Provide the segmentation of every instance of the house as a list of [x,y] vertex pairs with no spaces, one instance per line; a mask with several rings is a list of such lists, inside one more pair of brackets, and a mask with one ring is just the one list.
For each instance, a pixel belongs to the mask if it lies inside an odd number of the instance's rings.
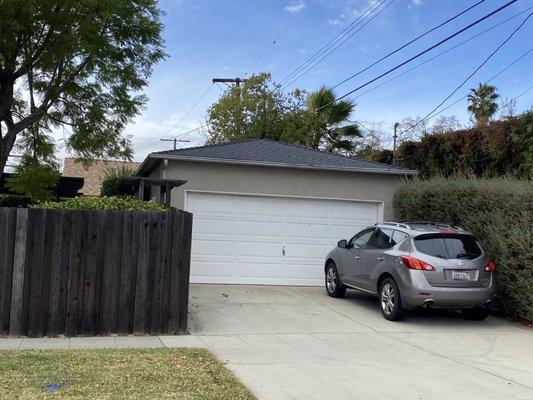
[[172,190],[172,206],[192,212],[194,220],[191,266],[191,282],[247,284],[302,285],[320,285],[323,281],[323,264],[325,256],[338,240],[350,238],[359,230],[378,221],[392,218],[392,197],[396,188],[406,176],[415,175],[416,171],[324,152],[265,139],[254,139],[245,141],[151,153],[138,168],[137,175],[154,178],[187,180],[187,184]]
[[112,169],[116,169],[124,167],[131,168],[134,172],[140,165],[140,163],[123,161],[101,160],[94,160],[91,165],[86,168],[81,162],[77,162],[75,158],[65,158],[63,174],[64,177],[79,177],[84,179],[84,184],[79,191],[80,194],[87,196],[99,196],[101,191],[101,183],[107,172]]

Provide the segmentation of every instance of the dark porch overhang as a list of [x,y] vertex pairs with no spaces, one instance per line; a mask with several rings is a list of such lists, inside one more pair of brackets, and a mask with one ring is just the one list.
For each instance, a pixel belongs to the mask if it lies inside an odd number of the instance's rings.
[[139,199],[144,200],[147,193],[147,188],[156,187],[160,187],[159,197],[159,201],[169,207],[171,202],[171,189],[184,185],[188,181],[182,180],[165,179],[142,177],[129,177],[127,178],[123,178],[119,180],[120,185],[130,187],[135,194],[136,192]]

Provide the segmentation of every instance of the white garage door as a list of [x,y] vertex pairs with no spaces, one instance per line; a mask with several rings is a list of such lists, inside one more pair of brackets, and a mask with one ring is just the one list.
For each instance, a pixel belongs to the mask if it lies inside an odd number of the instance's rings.
[[323,265],[325,257],[338,240],[350,237],[359,230],[378,221],[381,213],[381,203],[299,198],[233,195],[189,192],[187,196],[187,210],[193,213],[193,228],[191,270],[191,282],[206,283],[265,284],[280,285],[321,285],[323,281]]

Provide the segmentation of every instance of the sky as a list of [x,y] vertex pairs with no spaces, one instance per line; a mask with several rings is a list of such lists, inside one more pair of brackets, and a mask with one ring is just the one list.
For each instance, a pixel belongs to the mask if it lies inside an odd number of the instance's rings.
[[[210,80],[215,77],[232,78],[245,78],[253,73],[270,72],[275,82],[280,82],[365,11],[376,0],[161,0],[159,4],[165,15],[163,19],[167,58],[156,65],[145,92],[150,98],[141,115],[126,127],[125,135],[131,135],[136,161],[141,161],[151,152],[172,148],[172,143],[159,141],[160,137],[171,138],[200,126],[205,120],[206,110],[223,93],[224,85],[213,85]],[[406,117],[424,116],[457,87],[531,12],[533,0],[519,0],[514,4],[390,75],[348,96],[358,104],[351,119],[390,126]],[[479,0],[395,0],[390,6],[314,68],[286,88],[291,90],[297,87],[311,91],[323,85],[333,86],[393,50],[473,4]],[[335,89],[337,95],[342,95],[400,63],[502,5],[507,0],[487,0],[472,10]],[[467,94],[469,89],[490,78],[533,47],[533,15],[510,41],[451,98],[450,102]],[[503,100],[516,96],[533,86],[533,51],[490,83],[495,85]],[[372,91],[362,94],[368,89],[520,12],[518,16],[471,41]],[[442,114],[456,116],[464,124],[470,123],[465,99]],[[533,89],[517,99],[517,112],[531,108],[533,101]],[[180,148],[199,145],[206,139],[196,131],[183,136],[190,143],[179,143]],[[267,49],[269,49],[250,71],[248,70]],[[192,108],[206,90],[207,94]],[[276,43],[270,45],[283,32]]]

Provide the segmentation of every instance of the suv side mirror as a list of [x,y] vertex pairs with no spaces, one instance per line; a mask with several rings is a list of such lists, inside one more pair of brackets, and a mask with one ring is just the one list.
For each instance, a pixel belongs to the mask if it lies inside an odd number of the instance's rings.
[[348,243],[346,239],[342,239],[344,240],[340,240],[337,244],[339,248],[343,248],[344,249],[348,247]]

